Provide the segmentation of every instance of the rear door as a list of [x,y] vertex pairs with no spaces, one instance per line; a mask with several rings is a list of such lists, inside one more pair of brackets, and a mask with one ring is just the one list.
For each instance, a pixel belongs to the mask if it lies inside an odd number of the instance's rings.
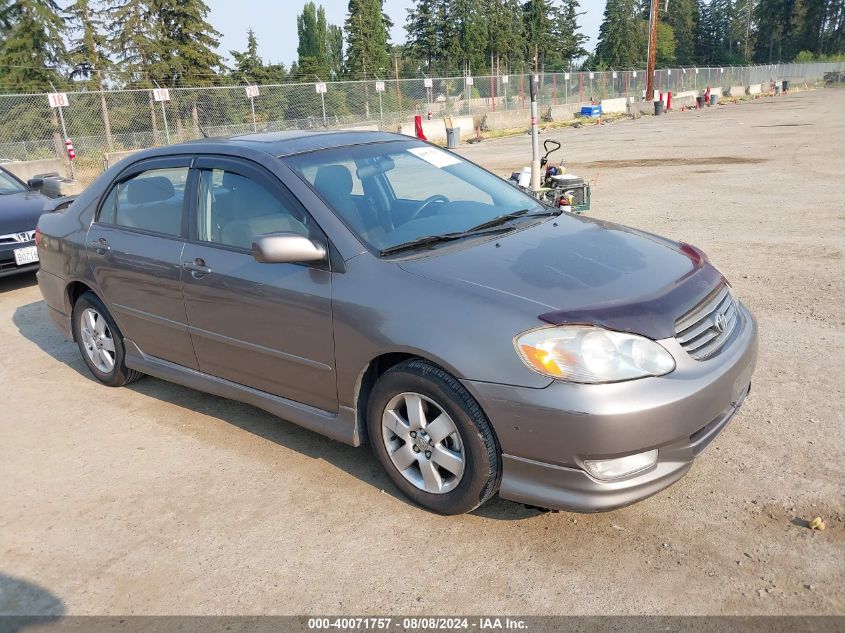
[[201,371],[269,393],[329,411],[337,410],[331,295],[331,273],[327,264],[311,265],[256,262],[250,251],[255,236],[275,232],[296,232],[326,244],[326,238],[309,214],[274,175],[250,162],[221,157],[200,157],[197,161],[197,193],[195,211],[191,213],[191,237],[182,254],[184,296],[190,333]]
[[118,324],[124,337],[134,342],[143,353],[197,370],[198,366],[188,332],[181,283],[181,260],[186,241],[185,193],[189,186],[191,156],[156,159],[141,162],[122,174],[103,199],[87,238],[88,261],[102,296]]

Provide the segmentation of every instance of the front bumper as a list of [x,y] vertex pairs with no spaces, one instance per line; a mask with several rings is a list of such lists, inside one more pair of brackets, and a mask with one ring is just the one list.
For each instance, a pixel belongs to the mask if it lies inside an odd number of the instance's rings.
[[17,266],[13,250],[34,246],[34,240],[29,242],[6,244],[0,245],[0,277],[37,271],[39,267],[38,262]]
[[[676,370],[666,376],[602,385],[580,385],[555,381],[543,390],[468,381],[464,382],[490,418],[502,448],[503,470],[500,497],[539,507],[593,512],[609,510],[639,501],[671,485],[688,471],[694,459],[728,423],[747,396],[757,356],[757,325],[751,314],[741,306],[741,323],[732,340],[713,358],[703,361],[692,360],[674,339],[659,341],[676,358]],[[657,462],[646,470],[612,481],[595,480],[580,465],[587,459],[608,459],[645,451],[658,448]]]

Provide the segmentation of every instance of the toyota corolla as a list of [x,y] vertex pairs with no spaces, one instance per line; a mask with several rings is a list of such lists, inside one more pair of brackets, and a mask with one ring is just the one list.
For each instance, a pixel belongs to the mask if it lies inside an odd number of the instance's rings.
[[419,505],[445,515],[471,511],[494,495],[538,507],[598,511],[624,506],[663,490],[687,472],[696,456],[722,431],[748,394],[757,352],[756,321],[706,256],[695,247],[615,224],[566,214],[548,207],[462,157],[412,138],[382,132],[285,132],[207,140],[145,151],[123,160],[98,178],[64,213],[43,215],[38,226],[39,284],[55,324],[76,343],[94,378],[108,386],[122,386],[147,374],[260,407],[285,419],[354,446],[368,443],[395,486]]

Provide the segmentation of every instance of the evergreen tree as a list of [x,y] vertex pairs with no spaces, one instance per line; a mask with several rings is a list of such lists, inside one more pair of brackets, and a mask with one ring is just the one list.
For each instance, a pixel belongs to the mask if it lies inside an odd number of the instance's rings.
[[229,51],[235,63],[234,72],[239,79],[257,83],[261,83],[263,79],[264,69],[264,64],[258,54],[258,43],[253,28],[247,30],[247,47],[245,51],[241,52],[233,50]]
[[303,12],[297,18],[297,27],[299,40],[297,69],[300,73],[309,75],[314,74],[322,77],[340,73],[342,65],[342,51],[343,41],[342,30],[337,26],[328,24],[326,18],[325,11],[322,5],[318,7],[314,2],[307,2],[303,8]]
[[481,0],[452,0],[449,4],[449,10],[446,23],[444,42],[444,51],[445,57],[450,63],[449,71],[464,74],[478,74],[488,67],[487,50],[487,25]]
[[379,74],[380,69],[386,69],[391,65],[388,44],[388,31],[390,23],[383,11],[383,0],[349,0],[347,17],[345,23],[347,45],[346,64],[347,71],[359,78],[369,78]]
[[153,10],[149,0],[126,0],[111,4],[104,13],[110,46],[110,51],[114,56],[117,66],[122,70],[124,80],[128,85],[150,86],[149,77],[149,65],[155,59],[157,46],[155,39]]
[[420,0],[407,10],[407,15],[405,27],[408,36],[407,41],[408,53],[415,58],[423,63],[430,70],[435,61],[443,58],[442,41],[441,36],[443,29],[440,19],[442,15],[438,9],[443,4],[442,0]]
[[696,62],[695,39],[698,17],[698,6],[695,0],[670,0],[668,11],[664,13],[663,19],[673,30],[675,42],[675,56],[677,63],[684,66],[691,65]]
[[343,70],[343,31],[341,27],[337,25],[329,24],[327,28],[326,43],[326,60],[328,67],[330,76],[339,76]]
[[525,25],[523,19],[520,0],[487,0],[484,9],[487,19],[488,41],[488,49],[485,57],[493,56],[494,62],[500,73],[507,74],[518,64],[524,60],[525,43],[524,36]]
[[584,13],[579,11],[579,0],[563,0],[563,4],[558,11],[554,34],[556,54],[556,61],[559,61],[563,68],[569,69],[575,59],[582,57],[588,53],[584,46],[588,39],[584,34],[580,33],[577,21],[578,16]]
[[102,89],[103,74],[111,65],[111,61],[108,55],[106,37],[103,30],[103,22],[101,12],[97,7],[92,7],[90,0],[77,0],[66,9],[67,19],[74,35],[70,42],[69,60],[72,67],[71,77],[88,79],[91,89],[98,90]]
[[523,4],[523,10],[526,58],[532,60],[532,64],[535,70],[542,68],[545,60],[549,58],[549,54],[555,46],[556,12],[550,0],[529,0]]
[[67,60],[67,54],[63,41],[64,23],[59,6],[52,0],[13,0],[0,9],[0,24],[6,25],[0,45],[0,85],[5,90],[48,90],[50,82],[57,82],[61,79],[56,68]]
[[221,34],[205,20],[210,8],[202,0],[150,0],[154,22],[155,42],[154,57],[148,67],[151,78],[164,85],[211,85],[220,83],[220,71],[224,69],[222,59],[215,51]]
[[641,22],[636,0],[607,0],[603,23],[600,26],[598,42],[595,54],[596,64],[603,67],[609,67],[621,69],[641,65],[643,47]]

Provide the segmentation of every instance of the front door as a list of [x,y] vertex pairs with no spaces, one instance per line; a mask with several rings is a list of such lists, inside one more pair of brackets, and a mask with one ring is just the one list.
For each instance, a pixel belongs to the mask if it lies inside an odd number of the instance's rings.
[[87,236],[88,261],[103,299],[116,321],[124,337],[135,343],[143,353],[194,369],[198,367],[187,327],[181,284],[182,251],[185,246],[184,205],[191,157],[175,157],[141,162],[121,177],[104,199]]
[[337,403],[331,300],[331,273],[327,265],[271,264],[256,262],[250,251],[255,236],[275,232],[296,232],[325,243],[325,237],[305,210],[275,176],[252,163],[224,158],[198,158],[197,204],[191,220],[191,239],[183,251],[183,291],[190,333],[201,371],[206,373],[324,410],[336,411]]

